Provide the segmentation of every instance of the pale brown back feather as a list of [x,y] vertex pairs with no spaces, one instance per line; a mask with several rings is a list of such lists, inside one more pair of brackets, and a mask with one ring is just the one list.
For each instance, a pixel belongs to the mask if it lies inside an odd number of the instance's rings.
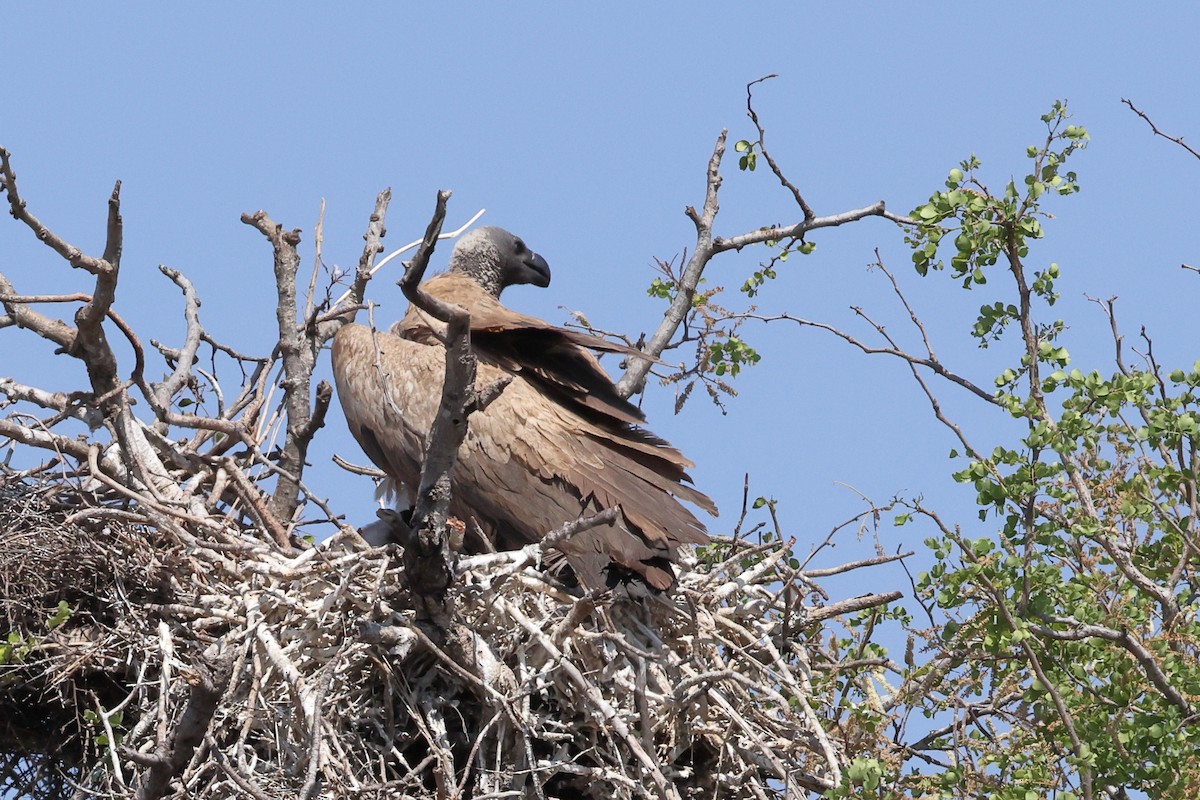
[[[610,378],[590,350],[636,357],[642,356],[637,349],[582,332],[557,327],[537,318],[509,310],[467,275],[451,271],[432,278],[421,286],[425,291],[442,300],[459,305],[470,312],[473,348],[480,357],[514,375],[519,374],[536,383],[558,401],[578,405],[577,411],[585,416],[611,419],[622,423],[637,424],[645,420],[642,411],[617,394]],[[410,307],[404,318],[391,328],[398,336],[434,344],[444,326],[415,307]]]

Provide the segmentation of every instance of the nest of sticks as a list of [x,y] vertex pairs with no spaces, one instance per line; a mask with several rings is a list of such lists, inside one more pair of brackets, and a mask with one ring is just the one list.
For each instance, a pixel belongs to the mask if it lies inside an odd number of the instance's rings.
[[830,759],[839,759],[860,732],[830,721],[831,695],[813,689],[810,643],[828,609],[805,606],[812,599],[782,543],[720,542],[684,565],[677,593],[648,603],[570,593],[540,566],[540,548],[462,558],[453,603],[458,623],[445,632],[417,622],[394,548],[371,548],[349,529],[298,554],[281,552],[267,536],[223,522],[203,528],[150,515],[55,482],[36,484],[0,480],[5,501],[0,516],[0,611],[9,634],[0,674],[0,781],[30,797],[126,796],[162,780],[158,793],[198,798],[253,797],[777,797],[830,788]]

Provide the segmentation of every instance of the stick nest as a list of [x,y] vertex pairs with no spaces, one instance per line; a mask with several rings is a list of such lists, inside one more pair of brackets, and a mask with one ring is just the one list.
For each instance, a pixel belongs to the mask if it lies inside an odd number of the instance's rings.
[[461,559],[454,598],[457,623],[445,631],[415,621],[400,562],[391,548],[370,548],[350,529],[298,554],[279,551],[265,533],[213,518],[203,526],[139,511],[60,483],[0,479],[0,608],[8,634],[0,670],[0,767],[4,784],[31,797],[132,796],[162,777],[164,793],[190,797],[780,797],[830,787],[827,765],[862,733],[829,720],[831,698],[813,690],[809,640],[817,631],[785,546],[720,542],[684,565],[674,595],[645,602],[573,595],[540,567],[540,548]]

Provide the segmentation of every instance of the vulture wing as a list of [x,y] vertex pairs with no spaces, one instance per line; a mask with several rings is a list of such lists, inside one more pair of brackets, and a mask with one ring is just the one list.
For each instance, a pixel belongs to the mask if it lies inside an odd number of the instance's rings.
[[[646,358],[639,350],[584,333],[556,327],[540,319],[515,312],[505,307],[467,275],[452,272],[439,275],[423,284],[423,289],[442,300],[461,306],[471,313],[472,344],[478,356],[512,374],[520,375],[535,383],[557,401],[575,406],[577,411],[596,419],[609,418],[620,423],[637,424],[646,419],[641,410],[616,393],[613,382],[589,350]],[[391,330],[399,336],[432,344],[445,325],[413,306]]]

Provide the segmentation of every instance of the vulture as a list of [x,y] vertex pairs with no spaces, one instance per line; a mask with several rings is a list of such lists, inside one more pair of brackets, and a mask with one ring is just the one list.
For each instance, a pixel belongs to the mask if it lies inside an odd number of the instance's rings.
[[[448,271],[426,281],[422,287],[428,294],[466,309],[470,315],[471,344],[478,361],[478,387],[508,376],[512,381],[488,407],[471,415],[452,477],[450,513],[467,523],[474,521],[497,549],[515,549],[537,541],[566,522],[615,506],[620,507],[615,522],[576,534],[557,545],[575,578],[588,589],[623,588],[632,596],[665,591],[675,585],[674,563],[679,545],[708,543],[705,527],[680,501],[686,501],[716,516],[713,501],[693,487],[685,470],[693,464],[665,441],[643,428],[644,414],[616,392],[614,384],[590,351],[637,355],[640,351],[510,310],[498,301],[505,287],[519,284],[550,285],[549,264],[513,234],[497,227],[481,227],[463,236],[453,250]],[[388,334],[355,324],[345,324],[332,341],[332,360],[338,395],[352,434],[372,462],[399,484],[413,490],[418,484],[426,437],[438,410],[444,376],[445,350],[437,335],[445,326],[413,305]]]

